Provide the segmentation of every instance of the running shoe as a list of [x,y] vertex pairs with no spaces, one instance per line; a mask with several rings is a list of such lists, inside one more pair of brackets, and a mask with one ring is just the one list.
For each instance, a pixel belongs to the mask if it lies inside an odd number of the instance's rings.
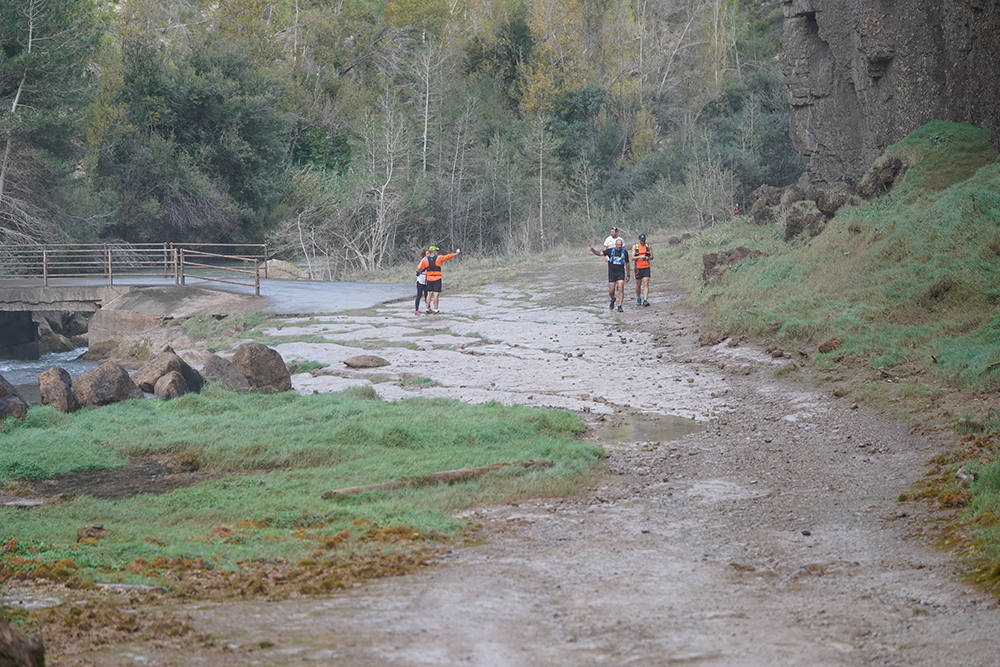
[[615,305],[615,301],[613,300],[612,299],[609,305],[609,310],[613,310]]
[[639,298],[637,298],[636,301],[637,305],[642,305],[642,300]]
[[623,310],[622,306],[618,306],[617,309],[618,312],[623,312]]
[[421,313],[421,311],[419,310],[415,310],[414,313],[416,315],[420,315]]
[[648,307],[650,304],[647,299],[642,302],[642,304],[644,307]]

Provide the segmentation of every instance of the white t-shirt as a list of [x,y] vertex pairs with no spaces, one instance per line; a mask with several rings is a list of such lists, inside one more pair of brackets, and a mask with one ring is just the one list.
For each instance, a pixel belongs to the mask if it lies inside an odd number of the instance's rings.
[[621,236],[614,237],[610,235],[604,240],[604,249],[610,248],[614,248],[616,244],[617,240],[621,239]]
[[[427,281],[426,270],[418,273],[416,277],[416,283],[422,285],[426,285]],[[418,265],[419,268],[419,262]]]

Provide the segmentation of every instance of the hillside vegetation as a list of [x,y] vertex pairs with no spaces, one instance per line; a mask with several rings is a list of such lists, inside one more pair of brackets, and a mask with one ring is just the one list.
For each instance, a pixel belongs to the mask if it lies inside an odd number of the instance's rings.
[[800,175],[804,162],[790,146],[786,92],[776,56],[780,47],[781,6],[750,0],[671,0],[653,3],[528,0],[343,0],[259,0],[185,1],[12,0],[0,4],[0,243],[77,240],[220,242],[268,241],[278,256],[303,262],[313,278],[338,278],[350,271],[383,269],[431,244],[482,256],[539,250],[605,232],[608,225],[712,225],[760,183],[788,184]]
[[[954,428],[962,450],[933,462],[931,481],[917,492],[967,510],[963,517],[974,525],[977,540],[970,553],[995,585],[1000,574],[1000,465],[997,461],[1000,426],[1000,166],[986,130],[963,124],[933,121],[888,148],[878,165],[897,158],[906,169],[887,194],[840,210],[815,237],[785,242],[783,222],[759,227],[743,218],[708,230],[668,253],[671,268],[681,272],[714,326],[729,336],[743,335],[770,341],[835,385],[834,393],[868,399],[927,428]],[[705,285],[700,276],[702,255],[738,246],[763,251],[763,256],[738,263],[717,280]],[[970,472],[955,476],[961,466]]]

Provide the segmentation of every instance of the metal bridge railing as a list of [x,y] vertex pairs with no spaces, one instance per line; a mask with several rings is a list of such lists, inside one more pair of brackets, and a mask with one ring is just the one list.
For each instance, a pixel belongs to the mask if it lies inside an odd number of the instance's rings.
[[167,243],[46,244],[32,245],[0,244],[0,281],[14,279],[31,284],[37,282],[47,287],[52,279],[67,278],[100,278],[110,286],[133,277],[158,277],[183,286],[189,278],[251,287],[259,297],[261,271],[267,278],[267,248],[265,244]]

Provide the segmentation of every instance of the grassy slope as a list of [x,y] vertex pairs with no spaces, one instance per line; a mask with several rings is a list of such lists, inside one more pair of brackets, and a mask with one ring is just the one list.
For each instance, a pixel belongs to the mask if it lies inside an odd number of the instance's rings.
[[[715,326],[729,334],[742,334],[807,351],[815,370],[847,392],[875,401],[918,422],[945,419],[962,437],[961,452],[936,462],[936,490],[923,492],[967,508],[961,517],[974,526],[973,561],[994,587],[1000,579],[1000,465],[997,461],[1000,420],[1000,164],[985,130],[963,124],[932,122],[888,149],[885,157],[899,157],[909,168],[889,194],[855,207],[841,209],[817,238],[783,243],[783,226],[755,226],[744,221],[705,231],[687,243],[660,255],[687,283]],[[765,257],[742,262],[716,283],[706,286],[700,282],[701,254],[740,245],[764,251]],[[967,490],[953,472],[965,463],[981,472]],[[819,344],[836,336],[844,341],[828,354],[815,351]],[[949,410],[932,412],[937,404],[948,404]]]

